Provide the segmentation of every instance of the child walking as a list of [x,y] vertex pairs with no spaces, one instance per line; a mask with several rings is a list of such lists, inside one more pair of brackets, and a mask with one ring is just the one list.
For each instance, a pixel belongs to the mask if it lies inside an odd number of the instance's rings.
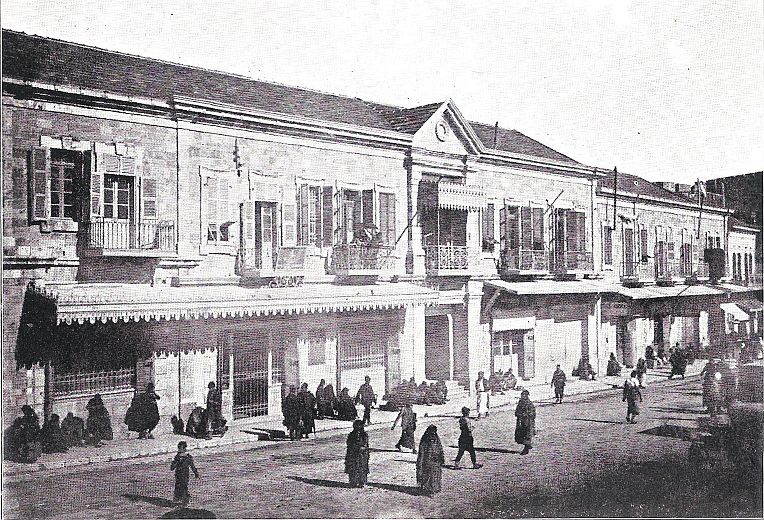
[[475,470],[483,466],[477,463],[474,446],[474,439],[472,433],[474,426],[469,417],[470,411],[469,407],[462,407],[462,416],[459,420],[460,432],[460,436],[458,442],[458,451],[457,456],[454,462],[454,468],[459,470],[459,464],[465,452],[469,453],[474,468]]
[[178,451],[174,459],[171,464],[171,470],[175,472],[174,502],[186,506],[189,502],[191,497],[188,488],[190,470],[192,470],[196,478],[200,478],[199,472],[195,466],[191,455],[186,450],[188,444],[184,441],[178,442]]

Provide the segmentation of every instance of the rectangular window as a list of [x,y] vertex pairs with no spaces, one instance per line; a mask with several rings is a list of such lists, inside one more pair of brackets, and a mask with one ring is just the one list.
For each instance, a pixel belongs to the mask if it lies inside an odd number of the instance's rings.
[[298,227],[299,231],[298,242],[299,245],[314,245],[320,247],[322,240],[322,226],[321,187],[303,184],[298,191]]
[[649,257],[648,250],[648,235],[647,230],[644,226],[640,230],[640,246],[641,262],[647,262]]
[[532,226],[532,247],[534,251],[544,251],[544,222],[543,218],[544,214],[544,210],[541,208],[534,207],[531,212]]
[[234,218],[230,197],[229,180],[224,177],[207,177],[207,241],[213,243],[228,244],[232,242],[233,225],[238,219]]
[[490,252],[494,250],[494,244],[495,240],[494,235],[494,203],[489,203],[483,212],[482,217],[482,232],[483,236],[482,245],[482,250],[485,251]]
[[515,251],[519,249],[520,242],[519,239],[519,207],[507,206],[504,211],[505,213],[505,232],[502,237],[505,241],[505,250]]
[[608,226],[604,226],[603,231],[603,263],[606,265],[612,265],[613,261],[613,250],[612,237],[613,229]]
[[72,157],[63,154],[51,153],[51,160],[50,191],[51,210],[50,215],[54,218],[75,218],[75,164]]

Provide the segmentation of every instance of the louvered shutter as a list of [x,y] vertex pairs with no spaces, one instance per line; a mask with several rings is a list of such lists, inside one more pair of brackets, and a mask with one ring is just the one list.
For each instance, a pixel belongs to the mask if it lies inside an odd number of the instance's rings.
[[242,244],[246,247],[251,248],[255,246],[255,218],[254,201],[248,200],[243,203],[243,220],[242,227],[243,231]]
[[566,251],[577,251],[579,243],[578,236],[578,221],[576,213],[570,210],[564,211],[565,217],[565,227],[566,247]]
[[310,187],[306,184],[304,184],[299,187],[298,200],[299,211],[298,218],[299,231],[298,242],[301,245],[309,245],[310,235]]
[[691,234],[690,238],[691,242],[692,260],[691,272],[694,273],[698,270],[699,266],[699,240],[696,240]]
[[50,212],[50,192],[49,188],[50,176],[50,149],[46,148],[33,148],[29,155],[28,181],[29,187],[30,211],[30,222],[36,222],[45,221],[49,218]]
[[542,208],[537,208],[533,207],[531,212],[532,222],[532,231],[533,235],[532,239],[533,245],[533,250],[539,251],[544,249],[544,227],[543,218],[544,212]]
[[486,208],[483,212],[483,245],[484,250],[490,250],[493,248],[494,236],[494,203],[488,203]]
[[502,253],[508,248],[508,240],[507,236],[508,232],[508,211],[506,203],[499,211],[499,235],[500,249]]
[[379,193],[379,215],[380,231],[384,245],[394,245],[396,240],[395,221],[395,195],[390,193]]
[[531,208],[527,206],[520,207],[521,221],[520,233],[522,248],[524,250],[531,250],[533,237],[532,234],[532,213]]
[[578,243],[578,251],[583,252],[587,252],[587,245],[586,218],[586,214],[583,212],[579,212],[577,215],[577,233],[579,242]]
[[329,247],[333,245],[334,235],[334,218],[333,195],[333,186],[324,186],[322,190],[322,240],[323,246]]
[[296,245],[297,237],[297,211],[295,203],[297,199],[296,187],[289,186],[284,188],[282,195],[282,202],[280,210],[281,241],[281,245],[289,247]]
[[[157,204],[158,192],[157,179],[151,170],[145,169],[141,178],[141,210],[142,220],[154,220],[158,218],[158,211]],[[124,160],[131,158],[123,158],[123,170],[129,161]]]
[[374,190],[363,190],[361,195],[362,227],[366,227],[370,226],[374,224]]
[[337,187],[334,192],[333,200],[334,200],[333,208],[334,238],[333,244],[336,245],[342,244],[345,242],[344,238],[345,234],[344,227],[344,188]]
[[353,237],[360,236],[362,230],[364,226],[364,213],[363,208],[364,192],[358,191],[356,193],[353,208]]
[[613,247],[612,238],[613,232],[612,228],[607,225],[603,225],[603,263],[606,265],[612,265],[613,261]]

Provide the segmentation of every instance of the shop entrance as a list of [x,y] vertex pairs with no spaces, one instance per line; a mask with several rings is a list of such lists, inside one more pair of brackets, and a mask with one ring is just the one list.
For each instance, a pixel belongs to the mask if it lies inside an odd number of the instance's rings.
[[268,411],[269,383],[269,372],[267,334],[264,342],[260,344],[253,344],[254,337],[236,334],[224,334],[219,356],[220,366],[218,370],[221,388],[228,388],[231,380],[231,371],[233,371],[232,377],[233,387],[232,395],[233,399],[233,418],[237,419],[267,415]]

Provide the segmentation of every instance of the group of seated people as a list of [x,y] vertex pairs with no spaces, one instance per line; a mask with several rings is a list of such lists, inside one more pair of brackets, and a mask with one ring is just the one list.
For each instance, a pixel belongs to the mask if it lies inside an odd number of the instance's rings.
[[513,373],[512,368],[508,368],[507,372],[505,372],[501,369],[497,372],[491,374],[488,380],[488,386],[492,395],[500,394],[503,395],[505,391],[516,389],[517,385],[517,379]]
[[[349,393],[349,389],[345,387],[340,391],[339,395],[335,395],[334,387],[331,383],[327,384],[323,378],[316,389],[315,402],[315,415],[316,419],[332,418],[351,421],[357,419],[357,412],[354,399]],[[307,394],[312,395],[307,388],[307,384],[303,383],[303,387],[298,395],[302,394],[301,401],[307,401],[310,407],[310,399]]]
[[28,405],[21,406],[22,416],[15,419],[10,427],[5,430],[3,446],[4,450],[3,456],[5,460],[29,463],[35,462],[42,453],[55,453],[66,452],[69,448],[86,445],[93,446],[102,446],[102,441],[114,439],[109,414],[100,395],[97,394],[87,402],[88,417],[86,421],[76,416],[70,410],[62,422],[58,414],[52,413],[41,427],[37,413]]
[[406,404],[412,405],[416,404],[421,405],[437,405],[444,404],[447,400],[447,388],[444,380],[440,380],[429,384],[425,381],[418,385],[413,377],[408,381],[404,381],[399,384],[388,392],[384,397],[386,404],[379,408],[391,411],[398,411]]
[[[206,401],[207,409],[197,405],[191,412],[185,426],[183,420],[175,415],[172,416],[171,421],[174,434],[183,435],[187,435],[196,438],[203,438],[210,439],[213,435],[218,436],[223,436],[228,429],[226,425],[227,421],[223,416],[222,411],[222,396],[215,383],[211,381],[208,385],[208,393]],[[150,431],[148,438],[151,438]],[[157,413],[157,423],[158,421],[158,411]],[[156,396],[157,401],[160,398]]]

